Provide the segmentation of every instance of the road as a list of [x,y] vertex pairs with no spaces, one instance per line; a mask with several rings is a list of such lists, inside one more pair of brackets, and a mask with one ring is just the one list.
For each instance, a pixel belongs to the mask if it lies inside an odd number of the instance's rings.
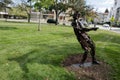
[[[120,28],[116,27],[104,27],[101,25],[97,25],[95,26],[100,28],[98,29],[108,30],[113,32],[120,33]],[[90,25],[90,27],[94,27],[94,25]]]

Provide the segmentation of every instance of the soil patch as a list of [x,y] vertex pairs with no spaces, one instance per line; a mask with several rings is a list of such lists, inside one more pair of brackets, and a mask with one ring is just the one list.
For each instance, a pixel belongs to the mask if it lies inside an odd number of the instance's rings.
[[[72,55],[66,58],[62,63],[63,66],[69,71],[75,73],[76,80],[110,80],[109,76],[111,71],[111,69],[109,65],[104,62],[100,61],[99,60],[100,64],[101,65],[93,65],[89,67],[76,67],[72,65],[75,64],[79,64],[82,58],[82,55],[84,54],[74,54],[76,55]],[[87,62],[91,62],[91,58],[89,54],[88,57],[86,61]]]

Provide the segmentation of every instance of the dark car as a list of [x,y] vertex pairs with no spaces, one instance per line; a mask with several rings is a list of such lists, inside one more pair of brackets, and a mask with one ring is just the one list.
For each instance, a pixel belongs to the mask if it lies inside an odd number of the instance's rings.
[[55,25],[56,21],[53,19],[49,19],[48,18],[47,23],[54,23]]

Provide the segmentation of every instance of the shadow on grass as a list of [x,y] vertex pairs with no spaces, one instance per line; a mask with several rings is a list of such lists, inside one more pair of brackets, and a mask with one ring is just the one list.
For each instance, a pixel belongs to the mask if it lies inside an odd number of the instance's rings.
[[[29,63],[33,63],[46,64],[50,64],[54,66],[60,66],[60,61],[59,63],[60,60],[56,58],[60,55],[64,55],[64,52],[63,54],[59,54],[57,51],[59,50],[49,52],[49,55],[45,53],[43,53],[45,54],[41,56],[41,54],[38,54],[41,52],[38,50],[34,50],[32,51],[31,51],[21,56],[14,58],[10,58],[7,60],[12,61],[17,61],[15,62],[19,63],[19,65],[24,72],[27,73],[30,71],[28,70],[26,64]],[[35,57],[29,58],[29,56],[33,56],[31,55],[35,55]],[[55,58],[50,58],[53,57]]]
[[16,27],[0,27],[0,30],[11,30],[18,29]]
[[35,52],[36,52],[34,49],[33,51],[31,51],[19,57],[7,59],[10,61],[16,61],[19,65],[22,70],[23,71],[24,71],[23,77],[26,79],[27,79],[27,73],[29,73],[29,71],[27,67],[27,63],[31,62],[33,59],[33,58],[28,59],[30,58],[28,58],[30,54],[31,55]]
[[[70,49],[66,46],[71,46],[69,45],[64,46],[63,44],[64,47],[58,49],[54,49],[57,47],[55,46],[54,45],[51,49],[50,46],[46,44],[46,45],[44,44],[44,47],[49,48],[48,50],[44,51],[44,53],[39,53],[42,52],[38,49],[36,49],[32,50],[25,54],[21,56],[13,58],[10,58],[7,60],[12,61],[16,61],[19,65],[21,69],[24,73],[23,72],[23,77],[24,79],[29,80],[29,77],[30,73],[29,75],[30,72],[28,68],[27,64],[32,64],[36,63],[46,65],[51,65],[55,67],[59,67],[61,66],[61,62],[66,54],[64,53],[65,49]],[[60,74],[66,78],[66,80],[75,80],[72,78],[74,77],[67,74]],[[31,77],[33,77],[35,76],[31,74]],[[41,76],[38,75],[39,79]],[[42,46],[43,46],[43,45],[39,45]],[[53,51],[52,49],[53,47]],[[36,80],[35,78],[34,80]]]
[[15,61],[19,63],[19,65],[24,72],[27,73],[28,71],[27,66],[26,68],[26,63],[30,62],[32,59],[28,59],[28,56],[34,53],[35,51],[36,50],[31,51],[30,52],[25,54],[21,56],[16,58],[11,58],[7,60],[14,61]]

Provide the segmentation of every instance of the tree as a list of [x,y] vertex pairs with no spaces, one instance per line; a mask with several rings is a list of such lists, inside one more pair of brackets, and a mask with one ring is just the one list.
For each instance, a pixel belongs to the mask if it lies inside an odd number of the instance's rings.
[[14,3],[11,1],[13,0],[1,0],[0,3],[0,10],[5,10],[7,7],[9,9],[10,8],[9,5]]
[[74,11],[81,11],[79,12],[83,11],[86,5],[85,6],[85,1],[83,0],[68,0],[69,2],[69,8],[70,6],[73,10]]
[[109,10],[107,8],[104,13],[109,13]]
[[66,11],[68,8],[68,4],[66,2],[66,4],[62,1],[60,0],[58,3],[58,0],[55,0],[53,4],[49,7],[49,9],[51,12],[54,8],[56,16],[56,26],[58,23],[58,18],[61,13]]
[[41,16],[42,4],[43,3],[39,1],[35,3],[34,6],[39,12],[39,20],[38,27],[38,31],[42,30],[40,29],[40,25],[41,21],[40,22]]
[[86,5],[86,1],[84,0],[68,0],[69,2],[69,7],[71,7],[74,12],[77,11],[79,11],[81,13],[81,17],[85,18],[86,19],[90,17],[93,18],[97,16],[96,12],[92,10],[94,9],[92,6],[88,5]]
[[78,11],[83,15],[81,16],[88,15],[88,12],[91,11],[92,7],[91,6],[87,6],[85,0],[69,0],[69,7],[71,7],[73,11]]
[[[0,9],[1,11],[5,11],[6,14],[7,10],[7,9],[11,9],[12,8],[8,5],[13,4],[12,0],[2,0],[0,3]],[[7,21],[7,17],[6,15],[6,19]]]
[[[93,7],[88,5],[86,9],[85,10],[85,18],[88,22],[92,22],[92,24],[97,17],[97,11],[96,13],[97,9],[95,12]],[[90,21],[90,19],[91,19],[91,20]]]
[[30,22],[31,18],[31,10],[33,6],[32,7],[32,2],[31,1],[33,0],[26,0],[28,1],[24,0],[21,0],[22,3],[19,5],[19,9],[24,10],[26,12],[28,19],[28,24]]
[[47,7],[52,4],[52,1],[48,0],[33,0],[35,1],[34,8],[38,10],[39,12],[39,18],[38,31],[40,31],[40,22],[42,21],[40,21],[42,10],[43,9],[49,8]]
[[111,24],[110,27],[111,25],[110,29],[111,31],[111,26],[112,28],[114,21],[115,23],[115,19],[113,15],[110,19]]
[[17,5],[11,8],[13,9],[10,11],[9,10],[9,14],[14,15],[14,18],[16,18],[16,16],[22,17],[23,18],[27,18],[27,16],[26,12],[20,9],[19,5]]
[[56,1],[52,0],[33,0],[36,1],[38,3],[39,1],[39,6],[37,3],[38,8],[40,5],[40,9],[41,8],[47,9],[51,11],[54,9],[55,10],[56,18],[56,26],[58,24],[58,20],[59,14],[65,11],[66,11],[67,7],[68,8],[66,4],[63,3],[64,0],[54,0]]
[[110,20],[112,23],[116,20],[115,19],[113,15]]

